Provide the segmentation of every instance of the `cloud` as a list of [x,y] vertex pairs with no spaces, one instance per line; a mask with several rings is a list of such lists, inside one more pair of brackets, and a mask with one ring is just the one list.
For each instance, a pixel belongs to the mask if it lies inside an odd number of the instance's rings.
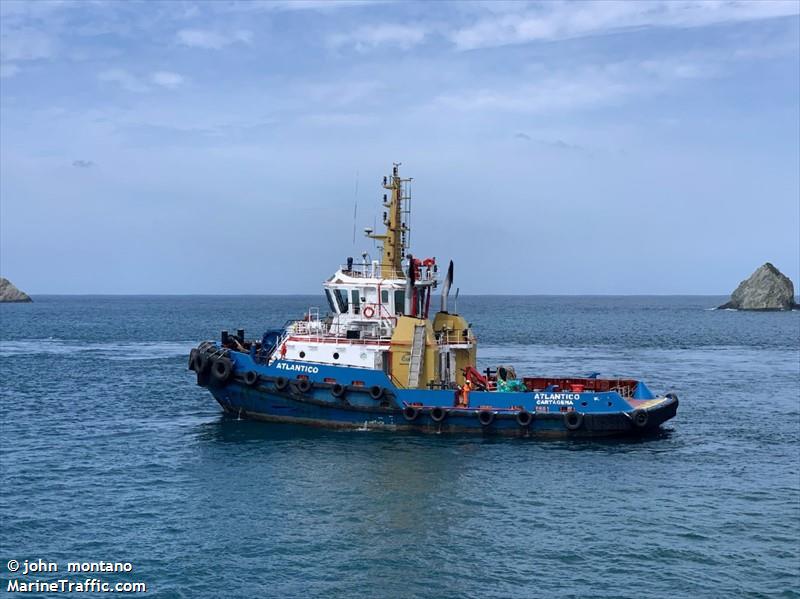
[[559,149],[570,150],[581,150],[584,148],[577,144],[573,144],[560,139],[554,140],[540,140],[540,143],[554,147]]
[[376,118],[372,115],[361,113],[330,112],[326,113],[309,114],[304,116],[303,120],[311,125],[330,126],[355,127],[370,125],[376,123]]
[[[142,93],[151,91],[151,87],[144,79],[125,70],[118,68],[114,68],[102,72],[97,76],[100,81],[115,84],[127,91],[138,93]],[[168,89],[176,89],[182,85],[185,81],[184,77],[176,73],[168,71],[156,71],[150,75],[149,80],[152,84]]]
[[99,81],[117,84],[124,90],[139,93],[148,91],[149,87],[134,75],[122,69],[116,68],[101,72],[98,76]]
[[501,111],[525,113],[538,113],[556,110],[566,110],[611,103],[635,92],[637,88],[636,84],[629,80],[604,73],[586,72],[570,75],[564,74],[544,75],[534,83],[474,88],[440,95],[433,102],[444,108],[465,111]]
[[624,0],[600,2],[545,2],[510,13],[492,14],[467,27],[456,29],[449,37],[458,48],[464,50],[540,41],[547,41],[603,34],[624,30],[658,27],[674,27],[691,28],[723,23],[755,20],[800,14],[800,3],[789,0],[761,0],[757,2],[734,0],[666,0],[642,2]]
[[247,1],[219,2],[212,5],[213,10],[222,13],[245,13],[307,11],[330,12],[345,8],[362,8],[367,5],[385,2],[384,0],[264,0],[245,0]]
[[562,150],[577,151],[582,151],[586,149],[583,146],[567,142],[561,139],[535,139],[529,134],[522,132],[518,132],[513,135],[514,139],[518,139],[527,142],[534,143],[551,148]]
[[[296,10],[330,10],[338,8],[355,7],[361,7],[375,2],[378,0],[339,0],[335,1],[327,0],[269,0],[262,2],[260,4],[274,10],[285,10],[289,11]],[[252,4],[248,2],[244,4]]]
[[55,53],[55,42],[47,35],[37,30],[26,28],[4,30],[0,39],[0,58],[4,61],[26,61],[50,58]]
[[180,75],[176,73],[167,71],[157,71],[152,74],[151,79],[154,84],[170,89],[175,89],[181,86],[184,82],[184,78]]
[[351,32],[334,34],[328,37],[327,42],[330,47],[337,48],[352,46],[357,52],[366,52],[381,46],[389,46],[404,49],[408,49],[423,42],[427,34],[423,27],[397,24],[386,24],[384,25],[363,26]]
[[347,106],[355,104],[359,104],[373,100],[379,101],[381,92],[385,89],[385,84],[375,80],[345,80],[332,83],[324,83],[304,84],[298,88],[298,94],[324,106]]
[[675,60],[651,61],[629,61],[589,66],[578,69],[535,72],[509,83],[465,89],[440,95],[434,99],[434,104],[449,110],[470,111],[501,111],[523,113],[539,113],[601,107],[621,103],[633,96],[656,93],[673,85],[682,80],[712,75],[715,71],[711,65]]
[[78,168],[90,168],[96,165],[95,164],[94,162],[89,160],[76,160],[72,162],[72,166]]
[[4,63],[0,65],[0,78],[10,78],[16,75],[20,70],[18,66],[14,64],[10,63]]
[[545,146],[561,150],[574,151],[582,151],[586,149],[581,145],[567,142],[561,139],[548,140],[546,139],[538,139],[538,143]]
[[29,0],[4,0],[0,5],[0,16],[3,20],[10,21],[25,19],[45,19],[52,16],[53,13],[66,9],[72,9],[76,8],[75,3],[67,0],[53,0],[33,2]]
[[239,30],[226,34],[215,31],[198,29],[183,29],[177,32],[177,39],[180,44],[190,47],[194,47],[218,50],[230,45],[238,43],[248,44],[252,43],[253,36],[252,32],[245,30]]

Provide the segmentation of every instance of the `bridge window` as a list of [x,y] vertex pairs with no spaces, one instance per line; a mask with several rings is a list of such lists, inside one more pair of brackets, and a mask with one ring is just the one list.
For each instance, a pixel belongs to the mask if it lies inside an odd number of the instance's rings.
[[389,291],[385,289],[381,291],[381,300],[383,304],[388,304],[389,302]]
[[358,315],[360,312],[360,291],[356,289],[357,290],[352,290],[351,295],[352,299],[353,313]]
[[394,293],[395,313],[403,313],[405,309],[404,305],[405,303],[405,290],[396,290]]
[[330,290],[329,289],[325,289],[325,293],[331,312],[336,313],[337,311],[336,307],[334,303],[333,297]]
[[337,305],[340,313],[344,313],[348,311],[348,299],[347,292],[340,289],[335,289],[334,293],[336,300]]

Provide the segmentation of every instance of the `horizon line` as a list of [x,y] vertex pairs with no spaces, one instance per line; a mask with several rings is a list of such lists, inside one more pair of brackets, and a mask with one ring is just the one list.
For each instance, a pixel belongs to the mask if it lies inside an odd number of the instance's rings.
[[[317,293],[107,293],[99,292],[77,293],[53,293],[26,293],[31,297],[182,297],[278,297],[321,296]],[[462,293],[459,297],[728,297],[731,293]]]

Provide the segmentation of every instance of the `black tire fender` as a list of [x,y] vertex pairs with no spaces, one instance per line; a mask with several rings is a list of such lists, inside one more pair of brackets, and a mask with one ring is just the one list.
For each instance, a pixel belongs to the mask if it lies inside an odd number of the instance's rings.
[[411,422],[417,419],[419,415],[420,409],[414,406],[406,406],[403,410],[403,416],[407,421]]
[[480,410],[478,413],[478,419],[481,425],[485,427],[490,426],[494,422],[495,418],[495,412],[488,410]]
[[331,388],[331,393],[335,398],[339,399],[345,396],[347,390],[345,386],[339,383],[335,383]]
[[209,365],[209,360],[206,354],[202,352],[196,352],[194,359],[194,368],[193,368],[198,375],[204,374],[208,371]]
[[516,418],[518,425],[522,427],[526,427],[530,425],[533,421],[533,414],[526,410],[522,409],[517,413]]
[[385,390],[382,386],[374,385],[369,388],[369,393],[370,397],[374,400],[378,400],[382,398],[385,393]]
[[648,423],[649,419],[649,414],[646,410],[642,409],[636,409],[630,414],[632,426],[637,429],[642,429],[646,427]]
[[441,407],[436,407],[432,408],[430,412],[430,416],[433,421],[438,423],[443,421],[447,415],[447,410]]
[[188,362],[188,369],[190,370],[194,370],[195,363],[195,359],[198,352],[197,348],[193,348],[190,352]]
[[313,384],[310,380],[306,379],[300,379],[296,384],[298,390],[302,393],[308,393],[313,388]]
[[280,376],[275,379],[275,387],[280,391],[284,390],[288,387],[289,383],[288,379],[285,377]]
[[575,411],[565,412],[563,417],[565,426],[568,430],[573,431],[580,429],[583,425],[584,421],[584,416],[582,413]]
[[244,382],[249,386],[254,386],[258,384],[259,380],[259,374],[255,371],[250,370],[244,374]]
[[225,382],[230,378],[233,369],[233,365],[230,359],[225,357],[222,357],[215,359],[212,365],[212,374],[215,379],[220,382]]

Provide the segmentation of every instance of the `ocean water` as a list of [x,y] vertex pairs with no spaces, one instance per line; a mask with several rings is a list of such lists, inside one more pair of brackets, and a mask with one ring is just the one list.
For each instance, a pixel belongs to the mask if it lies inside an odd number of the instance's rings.
[[[200,340],[216,338],[221,328],[260,332],[322,302],[316,297],[46,297],[29,304],[0,305],[0,482],[0,576],[4,593],[10,579],[83,580],[88,576],[62,573],[69,561],[126,561],[134,565],[131,573],[89,575],[108,582],[146,582],[149,597],[466,597],[485,598],[800,597],[800,314],[711,311],[724,297],[461,297],[457,308],[471,320],[480,340],[480,366],[514,363],[519,373],[624,375],[645,379],[653,391],[675,391],[682,400],[678,416],[653,438],[624,441],[536,441],[324,431],[226,418],[185,367],[188,350]],[[11,575],[6,564],[10,560],[47,560],[63,565],[59,573]]]

